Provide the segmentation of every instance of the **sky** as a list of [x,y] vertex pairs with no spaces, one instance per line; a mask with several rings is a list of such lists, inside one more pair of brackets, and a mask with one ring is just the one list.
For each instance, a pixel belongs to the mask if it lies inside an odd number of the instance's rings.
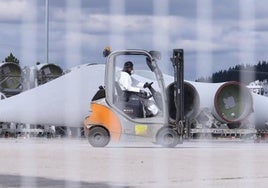
[[[48,62],[57,64],[66,69],[86,63],[106,63],[101,53],[106,46],[111,46],[112,50],[133,49],[158,50],[162,52],[162,59],[159,63],[164,73],[172,73],[172,65],[170,59],[173,49],[184,49],[184,75],[187,80],[194,80],[201,77],[206,77],[219,70],[224,70],[239,64],[255,64],[263,60],[268,60],[266,47],[268,40],[268,14],[266,8],[268,4],[268,0],[149,0],[49,0],[49,39]],[[0,0],[0,60],[3,61],[11,52],[19,59],[21,66],[31,66],[38,62],[45,63],[47,59],[46,52],[46,0]]]

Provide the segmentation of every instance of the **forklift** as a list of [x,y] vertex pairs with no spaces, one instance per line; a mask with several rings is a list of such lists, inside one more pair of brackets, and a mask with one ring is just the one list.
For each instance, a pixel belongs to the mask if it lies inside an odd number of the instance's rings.
[[[90,115],[85,118],[84,125],[85,136],[93,147],[104,147],[111,141],[124,141],[133,138],[137,140],[144,139],[164,147],[173,147],[182,142],[185,124],[183,96],[184,90],[183,85],[184,77],[183,72],[184,54],[182,49],[173,49],[173,55],[170,59],[174,69],[174,101],[169,101],[175,103],[176,109],[176,116],[175,120],[169,117],[169,102],[167,96],[167,92],[162,73],[157,63],[161,58],[160,52],[156,51],[150,51],[133,49],[104,52],[106,59],[105,80],[104,86],[100,86],[99,89],[91,101],[91,110]],[[134,67],[149,71],[152,85],[144,96],[137,92],[135,97],[127,101],[122,98],[123,92],[119,86],[118,81],[119,74],[122,69],[122,64],[129,60],[133,61]],[[158,114],[152,117],[147,117],[145,111],[141,98],[154,101],[159,109]]]

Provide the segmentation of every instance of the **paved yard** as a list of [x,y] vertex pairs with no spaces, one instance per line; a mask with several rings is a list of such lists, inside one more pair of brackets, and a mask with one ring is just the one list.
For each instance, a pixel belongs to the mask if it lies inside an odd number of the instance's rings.
[[73,187],[96,187],[100,188],[121,187],[206,187],[259,187],[267,187],[268,183],[268,143],[251,143],[228,141],[219,141],[185,142],[176,148],[164,148],[148,143],[135,143],[111,144],[104,148],[92,148],[85,139],[80,140],[76,139],[20,139],[1,139],[0,144],[1,152],[0,187]]

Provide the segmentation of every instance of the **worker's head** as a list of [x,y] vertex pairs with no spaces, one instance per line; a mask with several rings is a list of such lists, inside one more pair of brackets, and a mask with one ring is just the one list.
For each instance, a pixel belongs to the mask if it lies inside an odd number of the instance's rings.
[[133,63],[130,61],[128,61],[124,63],[123,71],[128,72],[126,73],[132,74],[133,70]]

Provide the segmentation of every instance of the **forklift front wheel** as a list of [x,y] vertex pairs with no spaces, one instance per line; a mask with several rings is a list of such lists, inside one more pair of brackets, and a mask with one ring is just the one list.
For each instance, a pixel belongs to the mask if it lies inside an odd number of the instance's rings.
[[105,128],[98,126],[96,126],[89,130],[88,136],[88,140],[90,144],[94,147],[105,147],[110,141],[110,137],[109,133]]
[[162,128],[158,131],[156,138],[157,140],[157,143],[163,146],[164,147],[172,148],[176,146],[179,142],[180,138],[179,140],[179,135],[174,129],[166,127]]

